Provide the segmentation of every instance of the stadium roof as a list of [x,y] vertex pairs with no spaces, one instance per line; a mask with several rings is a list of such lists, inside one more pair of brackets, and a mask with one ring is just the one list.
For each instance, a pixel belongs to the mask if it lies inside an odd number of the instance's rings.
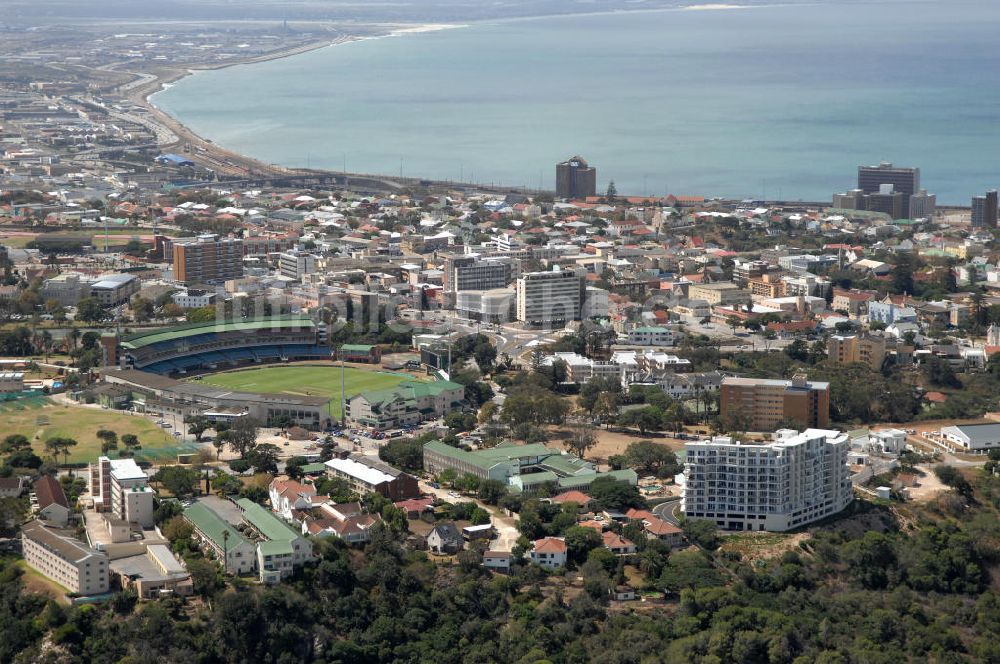
[[316,326],[309,317],[289,316],[287,317],[272,317],[249,321],[234,321],[198,323],[148,331],[128,336],[122,342],[122,347],[128,349],[135,349],[158,343],[206,334],[236,331],[252,331],[271,328],[286,327],[292,325],[305,328],[312,328]]

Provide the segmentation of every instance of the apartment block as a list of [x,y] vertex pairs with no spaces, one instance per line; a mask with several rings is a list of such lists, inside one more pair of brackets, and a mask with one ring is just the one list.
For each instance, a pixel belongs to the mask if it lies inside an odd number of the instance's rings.
[[852,501],[852,486],[847,461],[850,441],[845,433],[822,429],[808,429],[801,433],[789,430],[778,431],[774,442],[766,444],[742,444],[728,437],[717,437],[711,440],[686,444],[685,483],[681,506],[686,518],[711,520],[722,529],[741,531],[784,531],[810,523],[843,510]]
[[725,305],[746,304],[751,301],[751,292],[741,288],[732,282],[721,282],[705,284],[690,284],[687,297],[691,300],[702,300],[711,305]]
[[523,274],[517,281],[516,313],[518,321],[537,326],[561,326],[570,321],[579,320],[581,316],[583,291],[583,278],[569,271],[555,270],[551,272],[536,272]]
[[828,358],[839,363],[864,363],[874,370],[880,370],[884,361],[886,352],[886,342],[883,337],[870,335],[832,335],[827,342]]
[[829,425],[829,383],[809,381],[804,374],[798,374],[790,380],[783,380],[730,377],[724,378],[720,390],[720,415],[723,419],[743,417],[750,431],[773,431],[787,421],[794,421],[803,427],[822,428]]
[[217,235],[205,234],[194,239],[174,242],[172,246],[173,252],[174,278],[178,281],[187,284],[196,284],[200,283],[211,284],[239,278],[243,276],[243,244],[241,239],[227,238],[220,239]]
[[109,589],[109,562],[106,554],[89,548],[84,543],[72,536],[71,531],[47,526],[38,519],[25,524],[22,528],[22,539],[23,555],[27,564],[48,578],[61,585],[71,592],[86,596],[106,593]]

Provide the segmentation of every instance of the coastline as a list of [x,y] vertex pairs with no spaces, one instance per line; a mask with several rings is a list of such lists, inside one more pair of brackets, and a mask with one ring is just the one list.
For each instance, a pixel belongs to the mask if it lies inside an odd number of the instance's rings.
[[330,40],[316,41],[263,55],[225,63],[209,63],[181,68],[167,67],[157,70],[128,72],[141,77],[152,77],[144,81],[138,79],[129,83],[135,86],[127,89],[120,85],[118,90],[124,98],[145,109],[152,121],[178,137],[174,142],[159,144],[159,149],[166,149],[186,144],[191,151],[188,157],[220,174],[250,176],[289,176],[332,173],[337,172],[324,169],[300,169],[265,163],[253,157],[226,149],[203,137],[185,125],[177,118],[158,107],[151,98],[179,81],[200,71],[211,71],[278,60],[322,49],[361,41],[463,28],[466,24],[434,24],[378,24],[372,27],[383,32],[370,35],[342,35]]

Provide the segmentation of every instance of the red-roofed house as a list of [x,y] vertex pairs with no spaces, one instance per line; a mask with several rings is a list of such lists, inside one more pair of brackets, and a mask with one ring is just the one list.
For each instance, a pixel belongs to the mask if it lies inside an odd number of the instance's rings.
[[644,531],[650,539],[656,539],[667,542],[670,546],[675,547],[683,545],[683,532],[680,528],[658,518],[653,516],[643,520]]
[[48,475],[44,475],[35,482],[33,490],[39,518],[44,519],[48,524],[62,526],[66,526],[71,510],[68,500],[62,487],[56,479]]
[[303,484],[291,479],[273,479],[269,486],[269,496],[272,506],[272,510],[287,520],[294,520],[293,510],[308,510],[314,507],[313,499],[317,494],[316,488],[312,485]]
[[559,504],[570,503],[574,503],[581,507],[585,506],[592,500],[590,496],[578,490],[571,490],[559,494],[551,498],[551,502]]
[[423,497],[405,500],[394,503],[395,507],[405,510],[407,514],[408,518],[417,518],[425,511],[432,510],[434,499],[431,497]]
[[627,555],[637,553],[637,548],[634,543],[622,537],[616,533],[610,531],[604,533],[602,537],[604,547],[608,549],[616,555]]
[[550,569],[555,569],[566,565],[567,559],[567,546],[563,538],[551,537],[547,537],[535,541],[532,550],[528,552],[527,557],[533,562]]

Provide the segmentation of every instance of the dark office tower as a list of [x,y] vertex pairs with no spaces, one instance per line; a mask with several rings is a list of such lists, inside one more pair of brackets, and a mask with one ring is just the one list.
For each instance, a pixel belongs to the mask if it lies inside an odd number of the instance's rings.
[[990,190],[985,195],[972,197],[972,228],[993,228],[997,227],[998,215],[998,192],[995,190]]
[[585,160],[577,155],[566,161],[556,165],[556,186],[557,196],[565,199],[584,198],[590,196],[596,196],[596,169],[589,166]]
[[910,196],[918,192],[920,185],[920,172],[919,168],[894,167],[892,163],[883,162],[876,166],[859,166],[858,171],[858,188],[866,194],[878,194],[882,185],[889,184],[893,185],[893,191],[903,193],[903,210],[908,211]]

